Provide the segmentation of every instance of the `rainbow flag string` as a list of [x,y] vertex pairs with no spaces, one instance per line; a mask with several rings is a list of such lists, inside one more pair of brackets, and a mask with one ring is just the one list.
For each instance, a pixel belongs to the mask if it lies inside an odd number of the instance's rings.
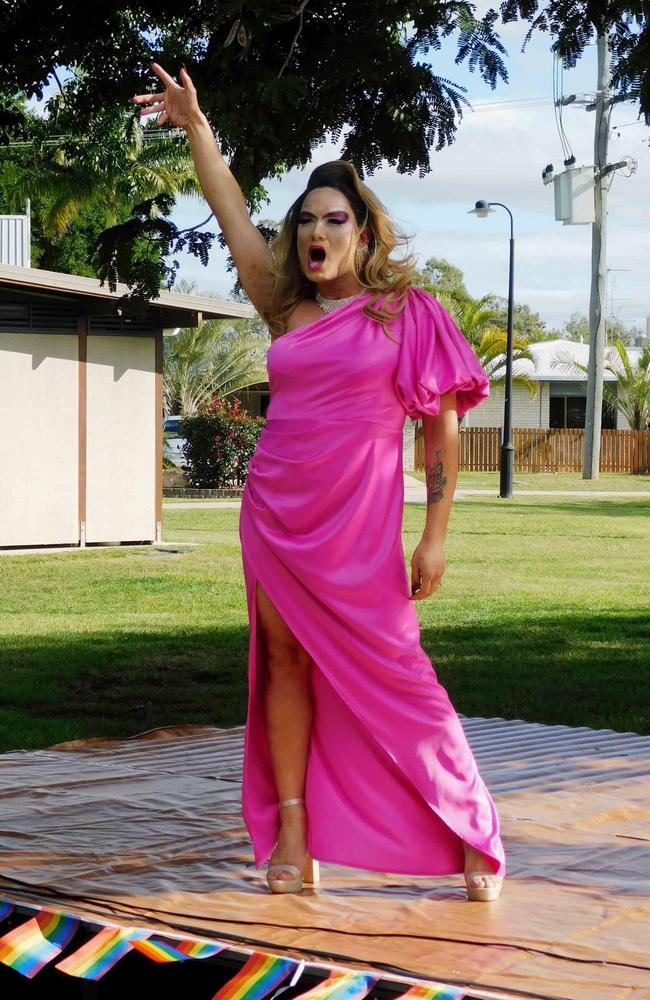
[[254,952],[235,976],[214,995],[213,1000],[260,1000],[274,991],[299,965],[295,960]]
[[300,1000],[307,998],[311,1000],[360,1000],[368,994],[380,977],[369,974],[333,970],[329,977],[306,992],[300,995]]
[[55,967],[62,972],[80,978],[98,981],[127,953],[133,949],[133,941],[149,937],[152,932],[142,929],[106,927],[71,955],[59,962]]
[[58,957],[76,932],[79,921],[62,913],[53,913],[41,910],[36,916],[5,934],[0,940],[0,961],[29,979],[33,978],[46,964]]
[[190,959],[201,959],[211,957],[226,949],[227,945],[190,940],[170,941],[155,937],[142,940],[133,940],[131,943],[134,949],[145,955],[152,960],[160,963],[178,961],[184,961]]
[[[212,957],[227,949],[229,945],[192,939],[165,939],[144,928],[104,927],[99,933],[72,954],[56,964],[56,968],[69,975],[97,981],[131,950],[136,950],[155,962],[172,962]],[[64,913],[39,910],[34,917],[0,937],[0,961],[31,980],[46,964],[59,956],[72,939],[80,924],[78,919]],[[213,1000],[271,1000],[298,982],[306,963],[254,951],[236,975],[216,993]],[[332,968],[329,977],[299,996],[299,1000],[361,1000],[369,994],[380,976]],[[464,1000],[467,994],[463,988],[429,981],[410,987],[398,1000]],[[14,904],[0,898],[0,920],[6,919],[15,909]]]
[[410,1000],[463,1000],[466,996],[466,991],[463,989],[439,983],[428,982],[426,984],[414,986],[400,996],[400,1000],[407,998]]

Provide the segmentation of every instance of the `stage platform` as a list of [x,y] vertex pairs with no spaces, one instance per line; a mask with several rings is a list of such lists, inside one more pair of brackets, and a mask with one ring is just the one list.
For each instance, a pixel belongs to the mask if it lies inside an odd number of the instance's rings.
[[252,851],[239,813],[244,728],[225,730],[197,727],[162,730],[121,741],[98,740],[0,756],[0,898],[73,914],[86,921],[197,935],[245,949],[374,972],[385,979],[433,980],[464,988],[466,997],[530,997],[572,1000],[650,1000],[650,737],[492,719],[461,720],[500,813],[509,873],[500,900],[494,904],[467,903],[462,877],[420,878],[375,873],[321,864],[321,885],[300,895],[272,896],[252,862]]

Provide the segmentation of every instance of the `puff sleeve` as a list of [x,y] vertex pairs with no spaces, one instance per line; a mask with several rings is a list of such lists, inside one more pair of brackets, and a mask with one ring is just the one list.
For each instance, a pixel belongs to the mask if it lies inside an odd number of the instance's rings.
[[415,420],[425,414],[438,415],[440,406],[440,396],[455,391],[457,395],[457,410],[459,418],[489,396],[489,381],[474,351],[447,311],[434,297],[422,289],[412,287],[403,315],[400,352],[394,385],[396,393],[409,417]]

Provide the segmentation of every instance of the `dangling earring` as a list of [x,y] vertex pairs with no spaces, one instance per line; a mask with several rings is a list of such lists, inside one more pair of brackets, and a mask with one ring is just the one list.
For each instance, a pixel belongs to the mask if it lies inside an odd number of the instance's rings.
[[356,251],[356,265],[357,271],[361,271],[366,262],[369,255],[369,248],[367,244],[363,245],[364,246],[359,246]]

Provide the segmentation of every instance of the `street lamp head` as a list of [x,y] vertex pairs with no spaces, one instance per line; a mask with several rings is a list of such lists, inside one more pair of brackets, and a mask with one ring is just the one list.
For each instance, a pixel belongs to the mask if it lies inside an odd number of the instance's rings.
[[476,202],[474,209],[470,210],[467,214],[474,214],[480,218],[484,218],[495,211],[490,206],[490,202],[486,200],[480,200]]

